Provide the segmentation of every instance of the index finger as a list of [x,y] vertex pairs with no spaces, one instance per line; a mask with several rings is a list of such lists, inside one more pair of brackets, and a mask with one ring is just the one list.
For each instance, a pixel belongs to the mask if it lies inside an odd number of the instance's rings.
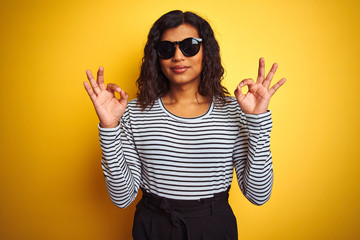
[[278,67],[278,64],[276,63],[275,62],[272,66],[270,71],[264,81],[263,84],[266,88],[269,88],[270,85],[273,77]]
[[99,94],[101,91],[91,72],[92,71],[88,70],[87,69],[86,74],[92,88],[96,94]]
[[265,75],[265,64],[264,59],[262,56],[259,60],[259,66],[258,73],[257,82],[262,83],[264,81]]

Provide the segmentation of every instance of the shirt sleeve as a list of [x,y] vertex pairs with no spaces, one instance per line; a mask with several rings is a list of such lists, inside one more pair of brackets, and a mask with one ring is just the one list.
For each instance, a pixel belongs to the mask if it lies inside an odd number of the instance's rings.
[[115,205],[121,208],[127,207],[136,198],[140,185],[141,177],[141,166],[140,162],[133,139],[129,118],[129,113],[125,112],[124,116],[121,118],[120,123],[116,128],[102,128],[98,125],[99,131],[99,137],[102,154],[102,159],[101,161],[107,190],[112,201]]
[[234,156],[234,165],[239,186],[245,197],[252,203],[256,205],[261,205],[268,201],[271,194],[273,182],[273,173],[272,158],[270,148],[270,136],[272,125],[271,113],[269,110],[265,113],[259,114],[245,114],[240,110],[240,125],[239,134],[235,145]]

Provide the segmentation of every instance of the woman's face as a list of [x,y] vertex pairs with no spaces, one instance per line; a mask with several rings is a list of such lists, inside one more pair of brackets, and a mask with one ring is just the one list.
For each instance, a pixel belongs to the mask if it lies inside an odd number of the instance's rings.
[[[160,63],[162,71],[167,78],[170,82],[170,86],[184,86],[195,87],[197,88],[200,82],[202,68],[203,50],[202,46],[200,46],[200,51],[194,56],[190,57],[184,56],[179,47],[177,43],[175,53],[173,57],[169,59],[165,59],[159,58]],[[198,32],[196,28],[191,25],[187,24],[183,24],[177,27],[169,29],[164,32],[161,38],[161,41],[181,41],[185,39],[190,37],[199,38]]]

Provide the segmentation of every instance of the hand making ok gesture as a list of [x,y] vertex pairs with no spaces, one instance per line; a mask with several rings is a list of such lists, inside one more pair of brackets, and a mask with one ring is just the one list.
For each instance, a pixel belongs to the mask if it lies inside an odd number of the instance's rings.
[[[265,78],[265,65],[264,58],[260,58],[259,62],[259,66],[258,75],[256,84],[252,78],[242,80],[235,90],[235,96],[240,107],[244,113],[251,114],[257,114],[264,113],[267,111],[270,100],[273,94],[285,83],[286,79],[284,78],[277,82],[274,86],[269,89],[272,79],[275,73],[278,66],[276,62],[273,64],[270,71]],[[249,87],[248,92],[245,94],[242,93],[241,88],[247,85]]]
[[[103,67],[99,67],[97,74],[97,80],[96,82],[90,70],[86,70],[87,77],[90,83],[84,82],[84,86],[94,106],[100,122],[100,126],[104,128],[111,128],[116,127],[119,123],[120,119],[124,113],[127,105],[128,98],[128,94],[122,90],[115,84],[109,83],[106,87],[104,81],[104,71]],[[115,98],[115,92],[120,93],[120,99]]]

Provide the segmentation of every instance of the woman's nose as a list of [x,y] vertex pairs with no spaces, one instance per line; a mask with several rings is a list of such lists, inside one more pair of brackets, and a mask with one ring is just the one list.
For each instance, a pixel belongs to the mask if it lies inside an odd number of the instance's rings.
[[177,44],[176,43],[175,49],[175,53],[173,57],[173,60],[176,61],[180,61],[184,60],[185,56],[184,55],[180,49],[179,45]]

